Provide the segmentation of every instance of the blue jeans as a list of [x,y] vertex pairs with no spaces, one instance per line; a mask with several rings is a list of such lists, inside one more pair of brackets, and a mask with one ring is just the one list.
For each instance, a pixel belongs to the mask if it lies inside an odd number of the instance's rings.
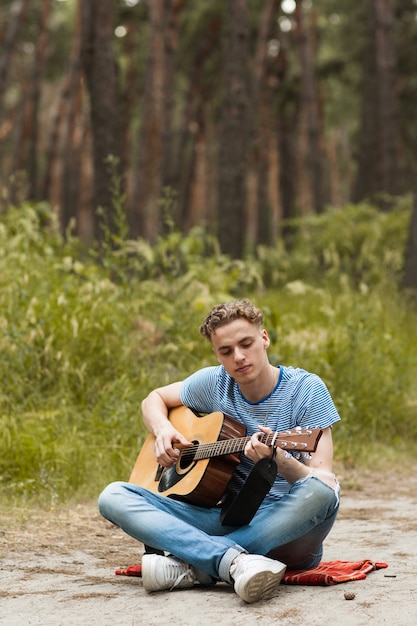
[[317,566],[322,556],[322,542],[331,529],[336,518],[339,506],[339,498],[337,492],[314,476],[310,476],[294,483],[289,493],[276,502],[262,503],[250,524],[240,527],[222,526],[220,520],[220,508],[203,508],[162,496],[130,483],[116,482],[107,486],[101,494],[98,502],[100,513],[108,520],[145,545],[174,555],[206,575],[197,576],[202,583],[207,579],[207,575],[216,580],[220,579],[230,583],[229,569],[234,558],[241,552],[265,555],[284,562],[288,569],[307,569]]

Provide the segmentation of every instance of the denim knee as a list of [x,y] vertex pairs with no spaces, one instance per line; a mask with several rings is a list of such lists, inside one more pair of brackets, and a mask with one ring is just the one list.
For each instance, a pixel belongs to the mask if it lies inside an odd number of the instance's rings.
[[121,494],[122,489],[121,488],[122,482],[114,482],[105,487],[105,488],[101,493],[98,498],[98,508],[101,515],[105,518],[111,521],[111,511],[114,511],[115,503],[117,496]]

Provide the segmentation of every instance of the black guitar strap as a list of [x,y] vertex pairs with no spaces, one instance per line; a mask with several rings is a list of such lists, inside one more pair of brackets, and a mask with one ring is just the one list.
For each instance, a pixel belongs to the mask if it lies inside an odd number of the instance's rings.
[[222,509],[220,517],[222,525],[240,526],[249,524],[273,484],[277,474],[277,466],[273,456],[264,458],[256,463],[249,474],[246,481],[240,491],[236,496],[226,496]]

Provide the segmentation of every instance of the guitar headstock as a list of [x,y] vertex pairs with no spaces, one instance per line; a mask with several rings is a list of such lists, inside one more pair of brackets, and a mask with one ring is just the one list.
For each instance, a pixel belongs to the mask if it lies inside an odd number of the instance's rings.
[[323,430],[317,427],[318,428],[297,428],[275,433],[269,433],[265,441],[264,442],[268,445],[290,451],[294,451],[315,452]]

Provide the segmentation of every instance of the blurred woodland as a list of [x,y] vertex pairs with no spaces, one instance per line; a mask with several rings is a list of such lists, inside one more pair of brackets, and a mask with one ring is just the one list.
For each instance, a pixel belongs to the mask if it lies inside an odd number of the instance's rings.
[[[117,230],[117,205],[127,211],[129,236],[153,243],[163,234],[170,219],[183,234],[201,223],[218,238],[221,251],[238,260],[261,244],[272,246],[278,234],[291,245],[291,219],[325,212],[328,205],[341,209],[349,203],[372,202],[383,212],[394,210],[396,197],[416,193],[417,149],[417,68],[417,0],[145,0],[2,0],[0,10],[0,211],[24,202],[48,203],[57,214],[62,234],[70,229],[85,241],[100,241],[104,229]],[[405,258],[405,285],[417,287],[417,211],[415,201]]]

